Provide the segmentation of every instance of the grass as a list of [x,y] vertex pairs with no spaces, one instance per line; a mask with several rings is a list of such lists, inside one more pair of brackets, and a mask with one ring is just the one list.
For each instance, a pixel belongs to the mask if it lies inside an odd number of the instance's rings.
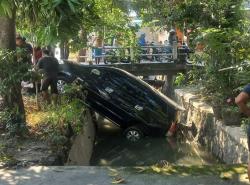
[[26,118],[28,125],[29,126],[33,127],[34,125],[34,127],[43,122],[43,121],[46,116],[46,112],[43,111],[38,109],[38,107],[37,107],[35,98],[31,97],[24,97],[24,102],[26,114]]
[[25,107],[26,117],[27,126],[29,127],[29,131],[31,135],[40,137],[41,136],[42,136],[44,131],[48,126],[46,122],[47,119],[49,115],[49,112],[45,110],[41,109],[39,109],[36,103],[35,97],[31,97],[29,96],[23,98]]
[[0,143],[0,168],[2,164],[3,165],[6,165],[4,164],[13,163],[17,161],[12,157],[12,156],[5,152],[6,150],[5,145],[2,143]]

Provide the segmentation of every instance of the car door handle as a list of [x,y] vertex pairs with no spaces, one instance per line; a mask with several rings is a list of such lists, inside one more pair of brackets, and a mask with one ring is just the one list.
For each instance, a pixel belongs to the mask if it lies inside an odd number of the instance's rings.
[[92,68],[91,73],[95,75],[100,76],[101,72],[97,69],[93,69]]
[[109,95],[105,92],[100,90],[98,90],[101,96],[105,98],[106,99],[110,99]]
[[114,90],[112,88],[108,87],[106,87],[105,90],[106,92],[110,93],[110,94],[114,92]]
[[141,111],[143,110],[143,107],[139,105],[136,105],[135,108],[136,110]]

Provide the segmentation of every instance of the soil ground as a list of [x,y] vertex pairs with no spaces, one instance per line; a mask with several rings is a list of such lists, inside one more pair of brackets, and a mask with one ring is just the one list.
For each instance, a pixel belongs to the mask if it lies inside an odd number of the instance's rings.
[[14,168],[27,167],[37,165],[50,165],[54,164],[56,160],[56,156],[53,152],[53,148],[49,144],[44,137],[43,133],[47,126],[43,124],[43,120],[46,115],[46,113],[42,111],[37,109],[35,98],[30,96],[24,96],[24,101],[26,113],[27,122],[27,126],[29,130],[29,132],[26,136],[22,137],[14,136],[16,137],[9,137],[4,130],[4,126],[0,124],[0,168]]

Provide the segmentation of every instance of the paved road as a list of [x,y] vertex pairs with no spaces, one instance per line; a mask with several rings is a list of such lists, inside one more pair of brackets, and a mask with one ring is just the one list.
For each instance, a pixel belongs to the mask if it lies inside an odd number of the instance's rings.
[[238,176],[233,180],[223,180],[216,176],[170,176],[162,175],[154,173],[136,173],[131,169],[122,168],[118,168],[110,170],[104,167],[31,167],[27,169],[21,169],[16,171],[12,170],[7,171],[5,170],[0,170],[0,185],[110,185],[115,179],[110,174],[118,173],[119,178],[123,178],[125,182],[120,184],[133,185],[181,185],[179,184],[188,185],[245,185],[247,184],[246,180],[242,181],[238,180]]

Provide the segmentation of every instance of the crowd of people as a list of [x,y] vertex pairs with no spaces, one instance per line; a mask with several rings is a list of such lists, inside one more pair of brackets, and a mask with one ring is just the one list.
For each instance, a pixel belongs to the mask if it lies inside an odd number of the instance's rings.
[[157,61],[161,61],[165,58],[171,58],[171,56],[173,52],[174,42],[176,42],[176,44],[179,50],[182,50],[182,53],[187,54],[187,58],[189,55],[190,50],[189,48],[185,42],[181,41],[179,41],[177,36],[175,30],[170,30],[168,40],[165,40],[164,43],[161,41],[159,43],[151,42],[146,41],[146,35],[145,33],[141,34],[138,40],[138,44],[141,48],[141,54],[143,54],[141,58],[141,59]]
[[[173,50],[173,45],[175,41],[179,50],[185,57],[189,57],[189,54],[190,50],[188,46],[185,42],[181,41],[179,41],[174,30],[170,30],[168,40],[165,40],[164,43],[162,41],[156,42],[152,41],[150,42],[146,40],[146,34],[144,33],[141,34],[138,39],[137,44],[139,48],[139,60],[158,61],[163,61],[166,59],[172,58],[171,57]],[[129,48],[126,48],[120,49],[121,45],[117,44],[117,40],[115,39],[114,38],[109,48],[105,48],[105,44],[103,44],[101,39],[97,38],[94,42],[95,42],[94,47],[92,47],[92,58],[95,62],[95,64],[99,64],[102,62],[106,63],[123,62],[128,63],[131,61],[129,60],[131,52]],[[86,48],[84,52],[79,53],[83,59],[83,60],[79,57],[78,62],[79,60],[86,62],[86,57],[84,57],[88,54],[86,52]],[[127,58],[124,60],[120,58],[122,58]]]

